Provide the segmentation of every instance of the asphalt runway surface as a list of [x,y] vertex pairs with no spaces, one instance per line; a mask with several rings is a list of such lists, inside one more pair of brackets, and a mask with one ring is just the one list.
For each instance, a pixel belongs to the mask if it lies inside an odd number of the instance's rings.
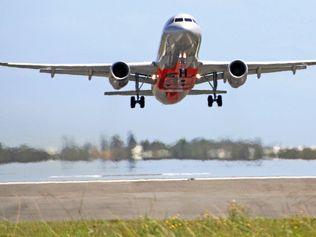
[[107,181],[85,182],[35,183],[18,183],[0,184],[0,215],[2,220],[16,221],[29,220],[40,220],[44,221],[53,220],[107,219],[129,219],[144,216],[161,219],[175,215],[185,218],[196,218],[207,212],[215,216],[223,216],[227,214],[227,209],[231,202],[235,202],[249,208],[251,216],[278,217],[284,217],[296,215],[316,216],[316,178],[276,178],[235,178],[199,180],[170,180],[140,181]]

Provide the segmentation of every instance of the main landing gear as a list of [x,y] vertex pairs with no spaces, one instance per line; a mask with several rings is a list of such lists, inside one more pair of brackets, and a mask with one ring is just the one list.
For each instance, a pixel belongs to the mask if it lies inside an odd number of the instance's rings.
[[139,83],[139,75],[136,74],[135,77],[135,83],[136,97],[134,96],[133,95],[130,99],[130,106],[131,108],[135,108],[137,103],[138,104],[139,104],[141,109],[142,108],[146,107],[145,106],[145,98],[144,96],[140,96],[139,93],[141,88],[143,84],[143,82],[140,86]]
[[210,107],[212,107],[215,101],[217,103],[218,107],[222,107],[223,105],[223,100],[221,95],[217,95],[218,80],[218,76],[217,72],[214,72],[213,75],[213,85],[210,81],[209,83],[212,88],[213,92],[213,95],[209,95],[207,99],[208,105]]
[[137,95],[136,97],[134,96],[133,95],[130,99],[130,106],[131,108],[135,108],[137,103],[140,105],[140,108],[144,108],[145,106],[145,98],[146,97]]
[[214,106],[213,105],[215,101],[219,107],[222,107],[223,103],[222,96],[220,95],[216,96],[215,94],[214,97],[211,95],[209,95],[207,99],[208,101],[208,106],[210,107]]

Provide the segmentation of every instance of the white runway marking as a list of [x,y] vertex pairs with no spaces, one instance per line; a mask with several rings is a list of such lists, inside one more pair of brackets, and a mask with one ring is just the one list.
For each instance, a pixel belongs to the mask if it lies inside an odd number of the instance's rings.
[[[205,173],[207,172],[203,173],[156,173],[152,174],[148,173],[134,174],[122,174],[102,175],[68,175],[70,176],[64,175],[59,176],[53,175],[55,176],[49,176],[48,179],[55,179],[53,180],[62,179],[66,179],[70,180],[76,178],[74,179],[87,178],[92,178],[99,179],[107,177],[144,177],[148,176],[152,177],[159,176],[190,176],[188,177],[195,176],[208,176],[212,174],[210,173]],[[154,178],[149,178],[152,179]]]
[[0,185],[23,185],[50,184],[75,184],[96,183],[118,183],[139,182],[162,182],[183,181],[193,181],[194,183],[194,180],[199,181],[219,181],[240,180],[267,180],[288,179],[316,179],[316,176],[280,176],[262,177],[258,176],[260,177],[225,177],[203,178],[194,178],[168,179],[144,179],[122,180],[100,180],[78,181],[49,181],[27,182],[4,182],[0,183]]

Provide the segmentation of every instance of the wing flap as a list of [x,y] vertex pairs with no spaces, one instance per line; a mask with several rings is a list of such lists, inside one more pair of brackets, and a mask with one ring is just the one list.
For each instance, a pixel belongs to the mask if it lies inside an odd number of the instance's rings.
[[82,70],[74,69],[58,69],[50,68],[46,68],[44,69],[40,69],[40,73],[48,73],[52,75],[58,74],[67,75],[72,75],[89,76],[93,76],[106,77],[109,75],[109,71],[103,70],[105,71],[96,71],[92,69],[86,68],[88,69],[80,69]]
[[[135,96],[137,94],[136,91],[112,91],[108,92],[104,92],[104,95],[109,96],[119,96],[117,95],[124,96]],[[153,96],[153,94],[151,90],[141,90],[140,92],[139,90],[139,95],[144,96]]]
[[220,94],[226,94],[227,92],[228,91],[219,90],[215,91],[211,90],[191,90],[189,93],[189,95],[205,95]]

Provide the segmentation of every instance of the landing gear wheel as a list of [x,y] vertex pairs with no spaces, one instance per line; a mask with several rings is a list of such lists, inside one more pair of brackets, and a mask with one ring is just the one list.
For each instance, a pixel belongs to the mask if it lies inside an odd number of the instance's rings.
[[216,102],[218,106],[218,107],[222,107],[223,103],[223,100],[221,95],[220,95],[216,97],[214,95],[214,97],[211,95],[209,95],[208,98],[208,106],[211,107],[212,107],[214,102]]
[[222,96],[220,95],[218,96],[216,102],[217,100],[217,105],[220,107],[222,107],[223,103]]
[[139,102],[141,108],[144,108],[145,106],[145,97],[143,96],[141,96],[138,102]]
[[137,98],[134,96],[133,95],[130,99],[130,106],[132,109],[136,107],[136,104],[139,104],[140,106],[140,108],[144,108],[145,106],[145,98],[146,97],[142,96],[138,98]]
[[208,98],[208,106],[211,107],[213,106],[214,100],[212,95],[209,95]]
[[131,108],[135,108],[136,104],[136,99],[133,95],[130,99],[130,106]]

